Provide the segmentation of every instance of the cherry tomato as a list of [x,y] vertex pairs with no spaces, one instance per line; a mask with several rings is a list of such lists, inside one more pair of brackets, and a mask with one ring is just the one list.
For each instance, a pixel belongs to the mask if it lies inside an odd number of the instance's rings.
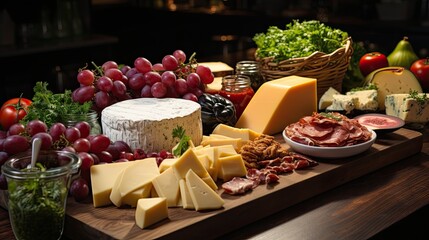
[[421,59],[417,60],[411,65],[410,70],[416,77],[419,81],[425,93],[429,92],[429,58],[425,58],[427,59]]
[[359,62],[359,68],[363,76],[366,76],[371,73],[371,72],[380,68],[388,67],[389,66],[387,58],[385,55],[379,52],[369,52],[371,53],[367,53],[362,56]]
[[28,108],[32,103],[32,101],[28,99],[20,97],[21,98],[13,98],[6,101],[2,106],[0,112],[0,125],[2,126],[3,130],[8,130],[10,126],[18,122],[23,118],[26,116]]

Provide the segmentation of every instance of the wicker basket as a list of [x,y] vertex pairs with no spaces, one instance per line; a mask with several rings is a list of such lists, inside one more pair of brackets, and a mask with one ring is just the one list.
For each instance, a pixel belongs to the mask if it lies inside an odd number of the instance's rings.
[[331,87],[332,87],[341,92],[342,88],[342,82],[349,65],[350,59],[353,53],[352,39],[349,37],[343,47],[340,48],[329,54],[327,54],[320,52],[315,52],[309,56],[284,60],[280,62],[274,62],[272,57],[260,58],[256,57],[256,60],[260,62],[262,66],[261,71],[266,81],[276,79],[287,76],[294,75],[305,77],[317,78],[317,97],[318,101],[323,94]]

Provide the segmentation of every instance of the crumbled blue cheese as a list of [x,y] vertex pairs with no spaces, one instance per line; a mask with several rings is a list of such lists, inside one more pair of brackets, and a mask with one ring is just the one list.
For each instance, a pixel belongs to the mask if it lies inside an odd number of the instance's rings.
[[363,111],[377,111],[379,103],[378,102],[378,95],[377,90],[363,90],[359,91],[351,91],[346,93],[346,95],[353,96],[357,97],[355,103],[354,101],[355,109]]
[[138,98],[129,100],[121,101],[103,109],[101,116],[101,121],[103,133],[109,137],[111,141],[122,140],[129,144],[132,149],[141,148],[147,152],[158,152],[163,149],[171,151],[180,139],[173,138],[172,133],[174,128],[181,126],[185,130],[185,134],[188,135],[195,144],[200,144],[203,134],[202,130],[201,107],[198,103],[188,100],[176,98]]
[[[399,117],[407,123],[427,123],[429,120],[429,99],[427,99],[422,104],[415,99],[409,97],[409,94],[391,94],[386,96],[385,100],[386,114],[389,115]],[[427,93],[419,93],[420,97]]]

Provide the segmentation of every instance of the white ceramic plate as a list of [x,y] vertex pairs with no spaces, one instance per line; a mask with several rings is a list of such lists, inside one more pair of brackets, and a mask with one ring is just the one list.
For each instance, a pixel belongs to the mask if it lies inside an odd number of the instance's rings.
[[368,130],[372,132],[372,135],[370,140],[366,142],[350,146],[334,147],[325,147],[311,146],[295,142],[286,136],[285,132],[284,130],[282,134],[284,139],[289,146],[295,151],[305,155],[322,158],[343,158],[353,156],[363,152],[369,149],[375,141],[377,136],[376,132],[372,130]]

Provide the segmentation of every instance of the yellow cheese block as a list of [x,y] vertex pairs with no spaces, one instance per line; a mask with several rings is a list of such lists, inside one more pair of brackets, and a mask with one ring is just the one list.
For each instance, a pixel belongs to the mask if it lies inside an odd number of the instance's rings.
[[143,229],[160,221],[164,219],[168,218],[168,209],[167,202],[165,198],[143,198],[138,200],[138,201],[135,213],[135,221],[137,226]]
[[145,158],[145,159],[133,161],[136,162],[123,170],[123,176],[116,178],[114,186],[112,189],[110,196],[111,201],[118,207],[122,205],[121,199],[128,194],[138,189],[143,187],[148,184],[152,184],[153,179],[160,174],[158,166],[155,158]]
[[219,163],[219,169],[218,178],[222,178],[224,182],[228,181],[235,177],[242,177],[246,175],[247,174],[247,170],[246,168],[241,154],[234,154],[236,155],[232,155],[221,157],[218,159]]
[[248,128],[260,133],[272,135],[282,132],[287,125],[298,121],[301,117],[309,115],[317,111],[317,82],[315,78],[311,78],[296,76],[290,76],[270,81],[263,83],[251,100],[238,120],[235,127],[240,128]]
[[220,146],[216,146],[214,147],[215,151],[215,159],[213,164],[209,172],[210,172],[212,177],[214,181],[217,181],[220,169],[220,167],[219,158],[223,156],[232,155],[239,153],[233,145],[222,145]]
[[225,201],[209,186],[191,169],[187,173],[185,179],[186,184],[194,206],[196,211],[218,209],[224,206]]
[[124,169],[133,164],[134,164],[134,160],[129,162],[123,162],[107,164],[103,164],[95,165],[91,166],[90,172],[91,178],[91,184],[93,200],[93,206],[98,207],[110,205],[112,204],[110,197],[111,192],[116,179]]
[[163,172],[152,180],[153,187],[154,187],[159,197],[164,197],[166,198],[168,207],[175,207],[178,205],[179,195],[179,182],[175,175],[174,176],[173,169],[169,168]]

